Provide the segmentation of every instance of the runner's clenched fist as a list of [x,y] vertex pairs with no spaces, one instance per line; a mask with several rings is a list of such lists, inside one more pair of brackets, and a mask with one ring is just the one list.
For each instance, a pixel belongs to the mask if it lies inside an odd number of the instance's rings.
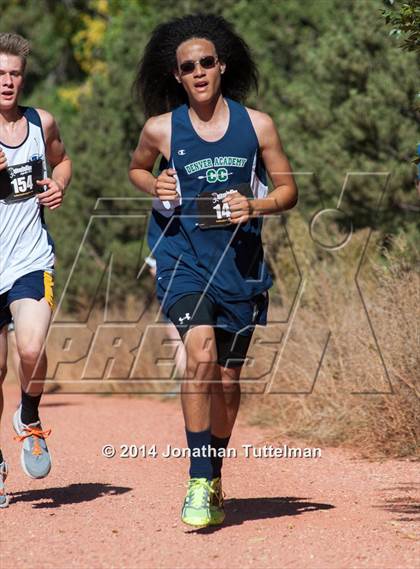
[[248,198],[238,192],[234,192],[226,197],[223,202],[228,204],[231,213],[230,218],[230,222],[234,224],[245,223],[250,219],[252,212],[250,202]]
[[154,192],[159,199],[163,201],[171,201],[175,200],[179,197],[176,188],[176,178],[175,180],[176,169],[170,168],[162,171],[158,177],[156,178]]
[[36,182],[39,186],[46,185],[48,189],[42,193],[38,194],[38,198],[40,203],[45,206],[52,210],[57,209],[62,204],[64,196],[64,191],[62,186],[60,186],[58,182],[50,178],[46,178]]

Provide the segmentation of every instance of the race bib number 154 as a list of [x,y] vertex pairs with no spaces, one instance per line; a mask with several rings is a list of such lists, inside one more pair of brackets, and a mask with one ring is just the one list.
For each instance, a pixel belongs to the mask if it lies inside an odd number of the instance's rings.
[[41,159],[40,159],[21,164],[8,167],[7,171],[9,179],[9,188],[8,195],[4,198],[9,202],[13,202],[23,200],[43,191],[43,188],[37,185],[36,182],[43,179],[43,163]]

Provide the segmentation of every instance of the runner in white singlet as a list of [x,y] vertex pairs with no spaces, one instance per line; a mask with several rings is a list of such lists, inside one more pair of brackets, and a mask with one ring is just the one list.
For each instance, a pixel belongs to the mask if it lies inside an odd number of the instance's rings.
[[[50,432],[42,430],[38,412],[47,366],[44,345],[52,313],[54,276],[54,246],[44,222],[44,207],[53,210],[60,206],[71,177],[71,162],[66,153],[54,117],[45,110],[19,106],[18,101],[22,90],[26,60],[29,53],[29,43],[17,34],[0,33],[0,418],[3,408],[3,396],[1,387],[6,374],[7,352],[7,328],[13,317],[19,361],[18,373],[22,388],[22,401],[13,418],[13,426],[21,443],[21,465],[26,474],[32,478],[43,478],[50,472],[51,459],[45,440]],[[0,509],[9,505],[4,485],[8,469],[0,449]]]
[[44,137],[39,113],[34,108],[19,108],[27,122],[27,135],[22,143],[16,146],[9,146],[0,137],[0,145],[7,161],[8,166],[1,177],[2,185],[6,193],[9,188],[13,191],[4,199],[0,199],[0,295],[10,290],[16,280],[28,273],[38,270],[47,270],[52,273],[54,265],[54,254],[53,243],[49,236],[43,220],[43,207],[36,197],[36,193],[43,189],[37,185],[33,175],[34,164],[40,179],[46,178],[47,173]]

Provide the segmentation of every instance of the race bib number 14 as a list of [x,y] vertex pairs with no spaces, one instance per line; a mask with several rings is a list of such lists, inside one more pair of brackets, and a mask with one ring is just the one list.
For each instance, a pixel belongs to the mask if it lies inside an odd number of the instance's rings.
[[219,227],[229,225],[231,224],[230,220],[231,212],[228,203],[224,203],[223,200],[229,195],[235,192],[237,192],[252,200],[253,196],[252,191],[249,184],[243,183],[233,187],[222,191],[202,192],[197,198],[199,217],[199,227],[203,229]]

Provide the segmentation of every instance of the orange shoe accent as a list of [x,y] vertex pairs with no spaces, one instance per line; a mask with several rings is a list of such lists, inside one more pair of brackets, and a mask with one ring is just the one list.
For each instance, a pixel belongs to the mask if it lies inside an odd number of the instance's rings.
[[42,450],[39,444],[39,439],[44,439],[48,437],[51,433],[51,429],[43,431],[41,429],[34,427],[25,427],[23,430],[27,432],[23,435],[14,437],[14,439],[20,441],[18,442],[23,442],[27,438],[34,435],[34,445],[32,453],[34,455],[42,455]]

